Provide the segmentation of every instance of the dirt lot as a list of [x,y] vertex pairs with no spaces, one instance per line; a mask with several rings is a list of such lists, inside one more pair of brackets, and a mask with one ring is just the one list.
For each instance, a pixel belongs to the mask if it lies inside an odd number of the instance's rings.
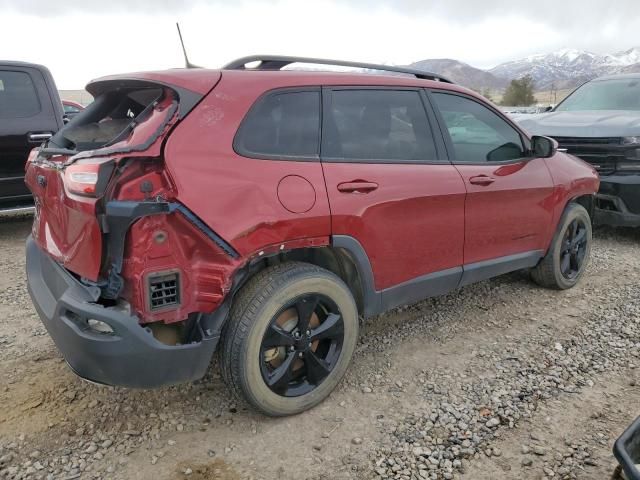
[[568,292],[547,291],[534,286],[522,272],[472,286],[446,296],[398,310],[367,323],[351,369],[342,385],[318,408],[296,417],[272,420],[253,413],[229,396],[214,366],[204,381],[150,392],[93,386],[80,380],[70,372],[36,316],[24,285],[24,241],[31,227],[29,218],[0,222],[0,478],[201,479],[365,479],[388,478],[536,479],[549,478],[608,479],[615,465],[610,450],[615,437],[640,413],[640,342],[640,231],[598,229],[588,275],[579,286]]

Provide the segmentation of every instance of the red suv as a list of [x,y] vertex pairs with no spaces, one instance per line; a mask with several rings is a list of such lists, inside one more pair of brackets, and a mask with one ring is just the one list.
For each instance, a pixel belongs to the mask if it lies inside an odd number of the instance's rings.
[[[434,74],[394,67],[286,57],[246,57],[217,70],[192,69],[113,76],[95,80],[86,87],[96,100],[29,157],[26,179],[37,203],[32,235],[26,243],[29,292],[45,326],[73,370],[91,381],[135,387],[150,387],[200,379],[218,350],[224,378],[234,391],[267,415],[288,415],[308,409],[330,394],[345,372],[357,342],[359,316],[367,317],[509,271],[532,268],[533,278],[541,285],[563,289],[574,286],[585,270],[591,243],[590,214],[599,181],[595,170],[575,157],[557,151],[555,140],[529,136],[483,98]],[[285,70],[293,63],[335,64],[361,68],[355,73]],[[374,75],[363,70],[390,71],[391,75]]]

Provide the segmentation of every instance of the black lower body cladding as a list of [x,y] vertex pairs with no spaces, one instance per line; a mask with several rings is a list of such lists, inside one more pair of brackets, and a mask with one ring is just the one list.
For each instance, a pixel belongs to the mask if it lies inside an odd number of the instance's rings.
[[594,223],[615,226],[640,227],[640,175],[626,174],[624,175],[610,175],[601,177],[600,189],[596,197],[595,219]]
[[[123,311],[104,307],[95,303],[92,292],[56,263],[29,237],[27,241],[27,279],[30,296],[42,321],[56,345],[73,371],[81,377],[97,383],[130,387],[146,388],[180,383],[195,380],[204,376],[218,342],[218,336],[207,337],[203,334],[200,341],[186,345],[168,346],[156,340],[150,332],[140,326],[137,318]],[[107,325],[113,332],[103,333],[91,328],[88,323],[89,318]]]

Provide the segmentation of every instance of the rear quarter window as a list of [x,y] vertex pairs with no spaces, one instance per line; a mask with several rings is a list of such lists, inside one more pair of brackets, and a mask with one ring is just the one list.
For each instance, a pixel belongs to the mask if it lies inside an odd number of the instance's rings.
[[1,70],[0,73],[0,118],[27,118],[37,115],[41,109],[36,88],[30,75],[26,72]]
[[319,155],[320,125],[320,93],[318,89],[311,91],[296,91],[274,92],[260,98],[252,107],[243,121],[234,141],[234,149],[240,155],[251,158],[282,159],[317,159]]

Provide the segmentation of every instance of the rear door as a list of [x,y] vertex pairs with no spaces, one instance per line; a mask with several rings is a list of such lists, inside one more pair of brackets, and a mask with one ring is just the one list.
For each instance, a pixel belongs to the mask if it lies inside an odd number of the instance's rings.
[[30,150],[44,141],[57,131],[62,122],[62,118],[57,119],[57,112],[61,111],[61,107],[54,108],[46,80],[41,72],[35,68],[11,65],[5,66],[0,65],[0,207],[18,204],[30,200],[30,194],[24,182],[25,164]]
[[[418,284],[430,274],[445,272],[443,278],[431,285],[446,290],[457,285],[462,262],[464,225],[464,185],[458,172],[444,157],[443,144],[435,141],[432,128],[435,119],[426,107],[424,93],[418,89],[349,87],[331,87],[323,90],[323,128],[321,156],[332,215],[332,234],[353,236],[363,247],[372,265],[376,290],[381,291],[402,284]],[[418,298],[438,293],[423,287]]]
[[[466,203],[464,260],[466,278],[473,274],[473,270],[482,269],[486,277],[501,273],[496,268],[506,271],[515,269],[513,262],[520,262],[524,267],[529,262],[537,262],[536,257],[547,247],[545,243],[552,224],[553,208],[553,182],[544,159],[529,157],[521,133],[490,107],[471,97],[462,94],[441,91],[430,93],[438,109],[451,160],[464,179],[467,191]],[[487,264],[473,265],[487,260]]]

